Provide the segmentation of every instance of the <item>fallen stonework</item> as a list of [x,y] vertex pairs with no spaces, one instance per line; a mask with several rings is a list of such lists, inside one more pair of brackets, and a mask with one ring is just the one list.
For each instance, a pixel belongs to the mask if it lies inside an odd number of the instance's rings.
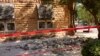
[[10,42],[0,43],[0,56],[81,56],[81,46],[83,42],[84,44],[84,39],[82,38],[70,38],[64,37],[66,38],[59,38],[61,39],[55,38],[47,38],[39,39],[35,39],[19,41]]

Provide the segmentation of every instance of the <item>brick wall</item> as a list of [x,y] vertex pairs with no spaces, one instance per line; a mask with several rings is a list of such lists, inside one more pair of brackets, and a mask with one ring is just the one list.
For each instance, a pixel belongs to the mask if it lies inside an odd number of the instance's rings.
[[[40,4],[41,1],[39,0],[0,0],[0,3],[13,3],[15,7],[14,6],[15,13],[14,11],[15,19],[13,21],[15,22],[16,28],[16,32],[23,32],[27,31],[38,30],[37,28],[37,24],[38,18],[37,20],[38,17],[36,5],[39,4]],[[65,15],[64,7],[59,5],[55,6],[53,6],[53,14],[54,20],[52,20],[53,24],[54,24],[54,28],[67,28],[68,26],[68,17],[64,17],[68,15]]]
[[[53,12],[54,10],[54,15],[53,15],[55,19],[54,20],[54,24],[56,28],[64,28],[68,27],[68,17],[65,17],[65,11],[63,6],[58,5],[54,7]],[[66,12],[67,12],[67,11],[66,10]]]

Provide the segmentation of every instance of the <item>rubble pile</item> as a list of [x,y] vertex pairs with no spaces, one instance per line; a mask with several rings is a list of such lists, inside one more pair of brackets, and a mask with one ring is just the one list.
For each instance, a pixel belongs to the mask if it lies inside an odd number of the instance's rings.
[[[81,52],[81,46],[83,42],[84,44],[84,39],[82,38],[64,38],[60,39],[56,38],[45,38],[43,39],[38,39],[30,40],[22,41],[11,46],[10,44],[10,47],[7,47],[6,45],[6,50],[10,50],[15,48],[15,49],[19,50],[17,49],[21,50],[21,52],[15,55],[18,56],[22,55],[25,56],[23,55],[34,56],[81,56],[80,50]],[[27,54],[24,53],[27,51]]]

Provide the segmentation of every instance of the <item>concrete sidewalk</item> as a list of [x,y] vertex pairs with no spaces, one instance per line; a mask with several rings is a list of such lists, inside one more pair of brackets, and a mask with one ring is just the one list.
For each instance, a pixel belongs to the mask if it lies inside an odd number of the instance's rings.
[[77,33],[76,31],[75,36],[84,37],[97,38],[98,36],[98,32],[96,28],[92,28],[94,29],[90,29],[90,32],[83,32],[84,28],[83,30],[77,30]]

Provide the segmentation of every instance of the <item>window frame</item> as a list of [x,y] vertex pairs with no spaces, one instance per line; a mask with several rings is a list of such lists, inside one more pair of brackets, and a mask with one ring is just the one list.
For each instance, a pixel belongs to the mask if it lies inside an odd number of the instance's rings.
[[[38,29],[42,30],[43,29],[50,29],[54,28],[53,22],[50,20],[44,21],[46,20],[38,20],[38,26],[37,24]],[[39,28],[39,22],[45,22],[45,28]],[[47,27],[47,22],[51,22],[52,23],[52,27],[50,28]]]
[[[46,27],[47,29],[51,29],[54,28],[53,23],[52,21],[47,21],[46,23]],[[47,23],[50,22],[52,23],[52,27],[49,28]]]
[[[16,31],[16,26],[15,22],[7,22],[6,25],[6,27],[7,32],[12,32]],[[7,26],[8,23],[14,23],[14,30],[9,30],[7,29],[8,27],[7,28],[8,24]]]
[[[2,22],[4,26],[4,30],[2,31],[0,31],[1,32],[15,32],[16,30],[16,26],[15,22],[5,22],[0,21],[1,24]],[[8,30],[7,28],[7,24],[9,23],[14,23],[14,30]]]
[[39,24],[40,22],[44,22],[45,24],[46,25],[45,21],[41,20],[39,20],[38,23],[37,27],[38,25],[38,29],[45,29],[46,26],[43,28],[39,28]]

